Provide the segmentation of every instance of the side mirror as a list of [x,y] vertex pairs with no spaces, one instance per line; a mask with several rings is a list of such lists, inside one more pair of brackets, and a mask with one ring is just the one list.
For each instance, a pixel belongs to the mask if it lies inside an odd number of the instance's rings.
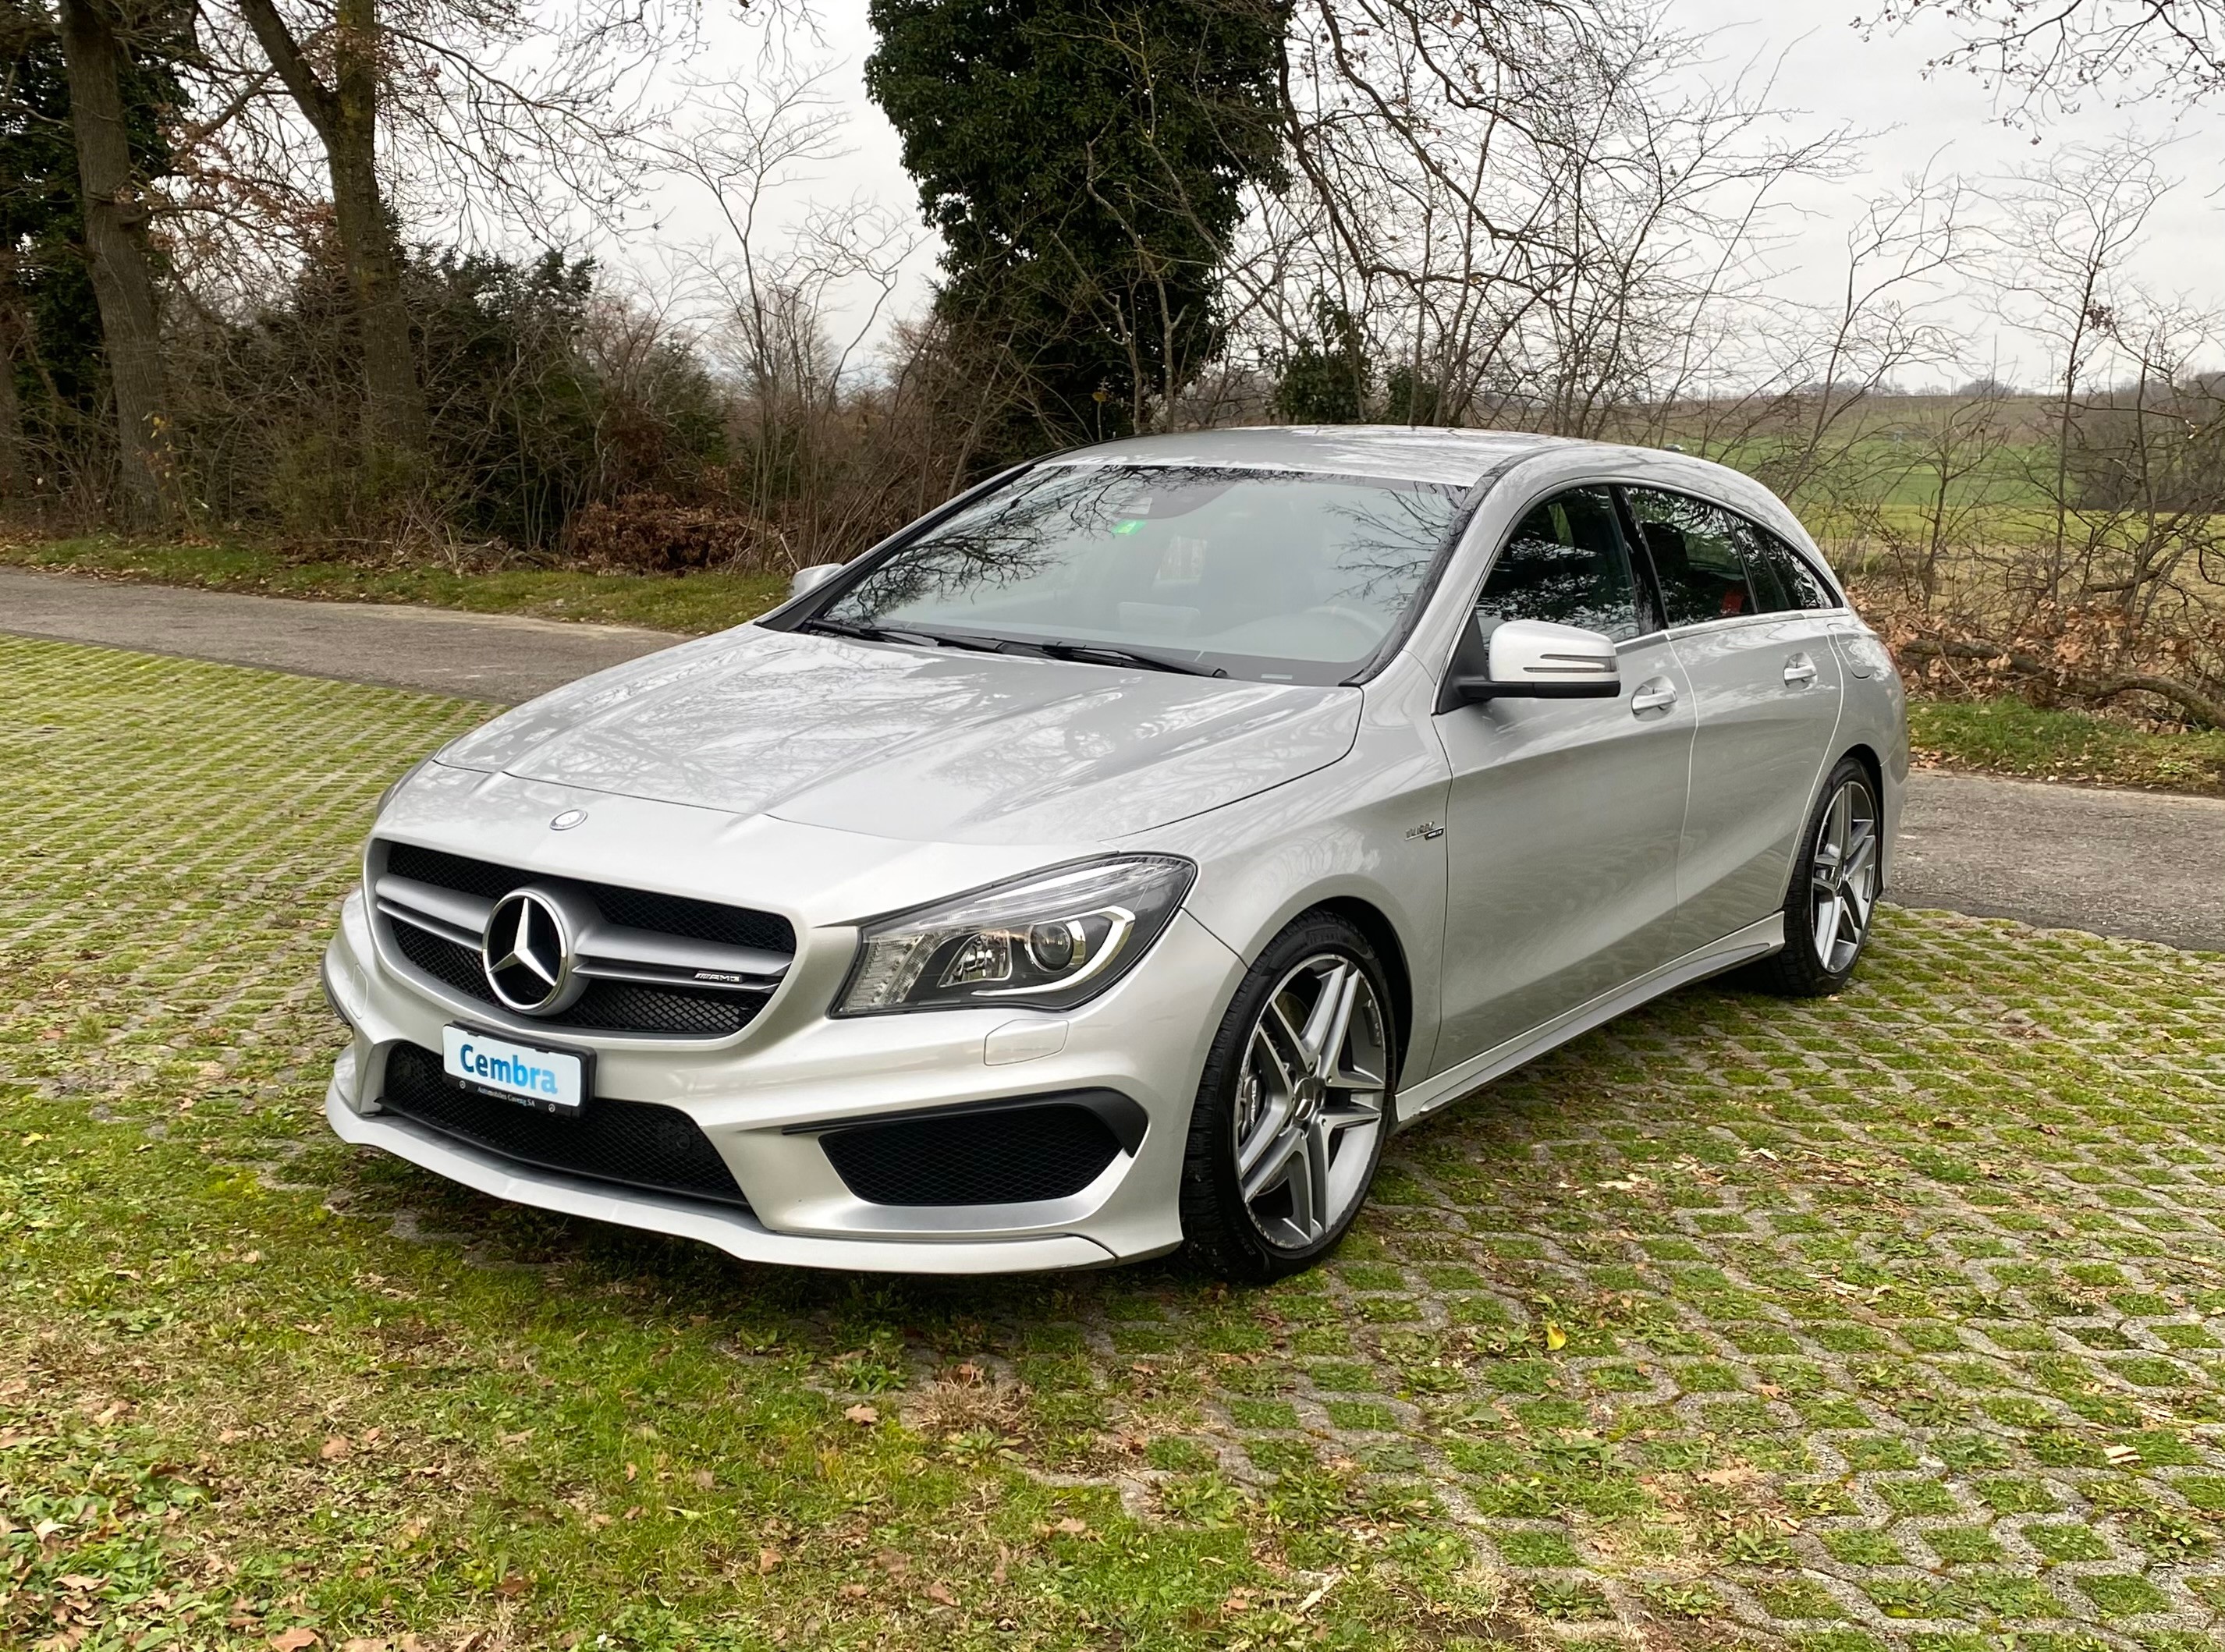
[[1487,676],[1462,675],[1453,684],[1461,700],[1470,703],[1500,698],[1581,699],[1619,697],[1621,687],[1614,642],[1605,635],[1581,628],[1535,620],[1516,620],[1501,623],[1488,636]]
[[791,577],[789,593],[791,598],[803,595],[824,584],[843,570],[846,565],[840,563],[823,563],[800,567]]

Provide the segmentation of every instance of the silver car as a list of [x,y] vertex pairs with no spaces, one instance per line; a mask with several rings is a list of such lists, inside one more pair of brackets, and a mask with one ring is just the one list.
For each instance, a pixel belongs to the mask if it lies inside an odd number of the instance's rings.
[[1085,1267],[1189,1248],[1228,1275],[1258,1280],[1303,1266],[1334,1244],[1364,1201],[1388,1135],[1653,996],[1735,967],[1781,993],[1831,993],[1856,968],[1884,881],[1907,766],[1904,695],[1892,664],[1788,510],[1739,473],[1666,453],[1493,433],[1326,428],[1230,431],[1125,441],[1050,458],[994,478],[845,566],[804,570],[791,601],[759,620],[587,679],[504,715],[434,754],[385,798],[326,964],[326,989],[354,1033],[326,1098],[334,1130],[497,1197],[709,1242],[745,1259],[842,1268],[956,1273]]

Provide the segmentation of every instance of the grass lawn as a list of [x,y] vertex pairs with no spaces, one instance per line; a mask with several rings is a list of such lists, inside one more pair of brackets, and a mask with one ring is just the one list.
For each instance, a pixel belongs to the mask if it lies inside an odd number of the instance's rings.
[[378,1649],[1518,1647],[1628,1635],[1647,1648],[1853,1652],[2211,1652],[2225,1558],[2225,959],[1981,921],[1892,913],[1855,986],[1834,1001],[1791,1005],[1715,987],[1685,992],[1569,1047],[1394,1144],[1373,1209],[1332,1265],[1265,1292],[1231,1292],[1169,1266],[998,1282],[885,1279],[751,1269],[704,1250],[494,1203],[328,1136],[319,1099],[340,1033],[320,1003],[314,967],[377,789],[484,707],[231,668],[0,637],[0,1647]]
[[668,577],[523,566],[496,572],[456,573],[434,566],[377,566],[336,560],[302,560],[271,548],[237,543],[188,544],[148,541],[98,535],[64,540],[0,536],[0,564],[257,594],[348,601],[415,604],[475,611],[630,624],[700,635],[724,629],[762,613],[786,594],[783,576],[710,573]]
[[2225,731],[2150,732],[2081,712],[2037,709],[2018,699],[2003,698],[1974,702],[1911,700],[1909,714],[1911,745],[1919,760],[1946,768],[2032,778],[2225,795]]

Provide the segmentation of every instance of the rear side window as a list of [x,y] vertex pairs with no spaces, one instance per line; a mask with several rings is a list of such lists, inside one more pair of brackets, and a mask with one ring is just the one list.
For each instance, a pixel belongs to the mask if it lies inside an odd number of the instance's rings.
[[1758,612],[1747,573],[1743,521],[1727,510],[1693,497],[1632,486],[1623,491],[1658,576],[1667,622],[1671,627],[1696,624]]
[[1563,492],[1533,508],[1518,524],[1495,560],[1477,605],[1478,618],[1487,625],[1506,620],[1538,620],[1582,627],[1621,641],[1641,634],[1629,557],[1619,529],[1612,496],[1605,488],[1583,488]]
[[1782,539],[1752,522],[1740,518],[1757,612],[1825,610],[1837,605],[1836,599],[1811,565]]

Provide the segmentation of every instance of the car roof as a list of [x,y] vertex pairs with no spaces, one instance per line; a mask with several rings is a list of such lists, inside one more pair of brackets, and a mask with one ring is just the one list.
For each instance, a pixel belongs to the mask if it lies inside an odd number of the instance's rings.
[[1049,456],[1042,463],[1062,465],[1182,465],[1312,472],[1471,487],[1487,474],[1547,454],[1584,459],[1620,480],[1689,491],[1749,513],[1820,558],[1821,553],[1791,510],[1761,483],[1720,464],[1671,450],[1510,431],[1386,426],[1318,426],[1213,429],[1115,441]]
[[1214,429],[1125,440],[1061,453],[1045,462],[1064,465],[1128,464],[1280,469],[1366,476],[1468,486],[1499,465],[1554,447],[1593,446],[1527,433],[1388,426],[1321,426]]

